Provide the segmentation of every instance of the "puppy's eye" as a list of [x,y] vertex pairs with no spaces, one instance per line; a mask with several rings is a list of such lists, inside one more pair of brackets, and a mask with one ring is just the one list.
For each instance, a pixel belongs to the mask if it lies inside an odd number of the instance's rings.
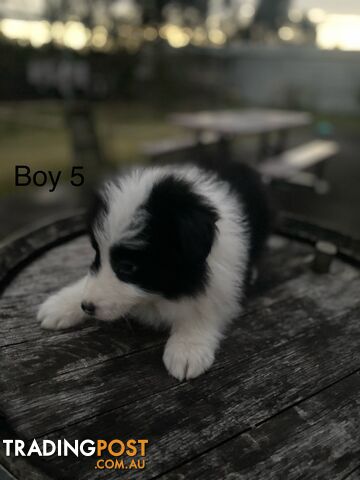
[[93,236],[91,234],[90,239],[91,245],[95,252],[95,257],[93,262],[91,266],[90,267],[90,271],[94,273],[95,273],[98,271],[99,271],[101,263],[100,258],[100,253],[99,246],[97,242]]
[[137,279],[137,273],[140,269],[141,265],[141,259],[137,251],[126,248],[120,245],[115,245],[110,248],[110,263],[113,271],[118,278],[122,281],[130,283],[134,283]]
[[138,267],[137,266],[136,264],[130,261],[120,261],[119,263],[118,261],[117,268],[118,272],[126,275],[130,275],[136,272]]

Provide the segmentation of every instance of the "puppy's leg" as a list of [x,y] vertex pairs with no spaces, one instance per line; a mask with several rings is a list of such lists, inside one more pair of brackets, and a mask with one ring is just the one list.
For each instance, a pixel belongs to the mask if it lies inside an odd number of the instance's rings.
[[208,370],[214,361],[216,349],[222,336],[220,330],[204,319],[193,323],[187,322],[182,324],[181,322],[173,326],[171,335],[166,345],[163,357],[164,364],[170,374],[179,380],[194,378]]
[[81,308],[81,304],[83,292],[86,280],[86,276],[80,280],[62,289],[55,294],[50,296],[40,307],[37,316],[38,321],[41,322],[41,326],[46,329],[52,329],[56,330],[69,328],[81,323],[86,318]]

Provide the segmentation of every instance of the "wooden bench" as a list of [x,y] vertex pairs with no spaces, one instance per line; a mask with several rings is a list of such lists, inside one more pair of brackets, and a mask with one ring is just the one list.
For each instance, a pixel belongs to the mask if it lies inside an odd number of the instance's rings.
[[[303,145],[297,146],[284,152],[278,156],[270,158],[259,165],[258,169],[263,176],[270,181],[277,180],[285,180],[291,183],[299,185],[313,187],[321,192],[325,186],[323,176],[323,172],[324,162],[330,158],[335,156],[339,151],[339,145],[334,141],[317,139]],[[315,166],[319,167],[316,175],[303,171]]]
[[[0,247],[0,284],[2,291],[0,302],[0,439],[53,440],[65,439],[72,444],[77,440],[149,439],[145,470],[96,470],[97,456],[8,457],[0,441],[0,479],[23,480],[155,479],[163,480],[182,479],[214,480],[225,479],[315,479],[319,480],[359,478],[360,468],[360,357],[359,344],[360,274],[353,264],[334,257],[330,273],[319,275],[312,271],[313,246],[280,235],[272,237],[258,280],[241,316],[233,322],[210,371],[192,381],[179,382],[168,375],[161,361],[166,334],[121,321],[111,323],[91,321],[72,331],[43,331],[35,318],[38,305],[51,293],[85,273],[94,255],[88,240],[83,234],[84,222],[78,217],[49,225]],[[294,237],[299,228],[287,223],[287,233]],[[312,240],[322,238],[322,230],[310,232]]]

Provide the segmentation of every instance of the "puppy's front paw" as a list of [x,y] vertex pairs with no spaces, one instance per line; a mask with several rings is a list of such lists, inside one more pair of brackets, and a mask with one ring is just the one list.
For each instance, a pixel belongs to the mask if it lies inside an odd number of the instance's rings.
[[85,318],[80,306],[80,300],[74,297],[69,287],[68,287],[51,296],[40,306],[37,316],[38,321],[41,322],[41,327],[47,329],[57,330],[69,328],[81,323]]
[[193,342],[190,339],[175,335],[172,335],[169,339],[166,345],[163,357],[164,364],[170,374],[179,380],[195,378],[196,377],[208,370],[214,361],[215,353],[214,349],[210,344]]

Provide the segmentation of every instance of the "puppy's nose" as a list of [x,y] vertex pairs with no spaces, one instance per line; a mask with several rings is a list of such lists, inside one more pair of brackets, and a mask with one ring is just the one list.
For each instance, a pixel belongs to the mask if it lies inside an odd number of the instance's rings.
[[96,308],[94,304],[90,302],[82,302],[81,305],[82,310],[88,315],[92,316],[95,315]]

